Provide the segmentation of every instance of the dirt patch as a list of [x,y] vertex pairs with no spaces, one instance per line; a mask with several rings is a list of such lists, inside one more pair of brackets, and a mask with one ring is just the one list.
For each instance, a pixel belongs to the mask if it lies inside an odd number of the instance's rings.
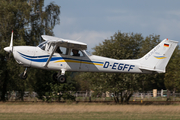
[[149,113],[153,114],[154,113],[171,113],[175,114],[175,113],[179,114],[180,112],[180,105],[162,105],[164,106],[156,105],[158,106],[152,105],[148,105],[144,106],[140,105],[99,105],[79,104],[67,105],[66,103],[65,105],[61,104],[30,104],[26,105],[8,104],[0,104],[0,113],[78,113],[97,112],[111,112],[130,113],[136,113],[140,114]]

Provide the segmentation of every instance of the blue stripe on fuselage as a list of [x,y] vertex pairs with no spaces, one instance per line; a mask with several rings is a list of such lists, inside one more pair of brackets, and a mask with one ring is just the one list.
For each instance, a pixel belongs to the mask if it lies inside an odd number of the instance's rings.
[[[47,62],[48,59],[50,55],[36,56],[30,56],[23,54],[19,52],[18,52],[22,57],[28,60],[35,62]],[[100,62],[88,60],[84,60],[71,58],[63,57],[52,57],[50,61],[63,60],[72,60],[84,62],[96,63],[101,64],[105,64],[102,62]],[[39,58],[41,59],[36,59]]]

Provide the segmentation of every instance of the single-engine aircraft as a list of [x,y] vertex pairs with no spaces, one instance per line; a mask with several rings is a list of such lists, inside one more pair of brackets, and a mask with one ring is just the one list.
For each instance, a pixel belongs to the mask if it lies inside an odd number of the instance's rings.
[[24,66],[26,68],[24,72],[19,76],[23,79],[27,79],[27,68],[31,67],[50,70],[56,70],[60,72],[53,74],[53,79],[58,82],[62,83],[66,82],[65,71],[75,71],[98,72],[109,72],[130,73],[165,73],[165,69],[168,62],[172,54],[176,47],[178,42],[176,41],[165,39],[156,46],[140,59],[120,60],[104,57],[94,55],[90,55],[86,52],[87,44],[77,41],[64,39],[46,35],[42,35],[42,39],[46,40],[37,46],[13,46],[13,33],[12,31],[10,46],[3,49],[6,51],[12,53],[17,63]]

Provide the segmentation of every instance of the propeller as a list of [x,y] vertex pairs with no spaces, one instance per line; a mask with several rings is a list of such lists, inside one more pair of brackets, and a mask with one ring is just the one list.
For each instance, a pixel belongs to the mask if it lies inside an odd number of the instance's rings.
[[9,47],[5,47],[4,50],[9,53],[9,58],[13,51],[13,30],[11,36],[10,46]]

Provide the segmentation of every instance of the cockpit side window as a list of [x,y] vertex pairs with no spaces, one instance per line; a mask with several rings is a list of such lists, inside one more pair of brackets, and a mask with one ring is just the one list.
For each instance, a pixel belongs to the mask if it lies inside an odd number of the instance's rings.
[[61,54],[68,55],[68,53],[69,49],[65,47],[57,47],[56,51],[54,52]]
[[83,51],[86,52],[87,55],[90,56],[92,55],[89,51],[85,50]]
[[[43,42],[37,46],[43,50],[50,51],[52,51],[54,49],[55,45],[56,44],[50,44],[46,41],[44,42]],[[69,48],[58,46],[56,50],[55,49],[55,53],[63,54],[64,55],[68,55],[69,51]]]

